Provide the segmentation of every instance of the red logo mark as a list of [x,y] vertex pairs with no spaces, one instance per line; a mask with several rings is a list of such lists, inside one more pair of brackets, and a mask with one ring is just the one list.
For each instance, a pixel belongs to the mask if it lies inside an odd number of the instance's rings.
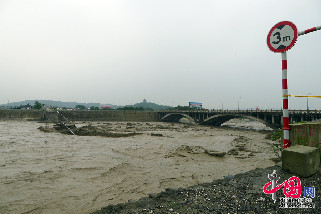
[[292,177],[287,180],[286,180],[281,184],[277,185],[276,187],[269,190],[267,188],[272,185],[272,183],[275,181],[271,181],[265,184],[263,188],[263,192],[267,194],[273,194],[284,186],[284,194],[286,197],[299,198],[301,195],[301,182],[299,178],[294,176],[292,176]]

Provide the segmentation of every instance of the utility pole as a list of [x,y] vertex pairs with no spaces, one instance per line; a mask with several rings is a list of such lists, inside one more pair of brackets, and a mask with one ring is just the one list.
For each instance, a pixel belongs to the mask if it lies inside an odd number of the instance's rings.
[[308,96],[312,93],[308,93],[307,98],[307,111],[309,111],[308,100]]

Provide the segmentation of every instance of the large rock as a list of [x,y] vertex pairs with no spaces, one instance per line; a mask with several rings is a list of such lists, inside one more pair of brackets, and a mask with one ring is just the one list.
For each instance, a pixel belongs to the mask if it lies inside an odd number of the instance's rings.
[[287,148],[283,150],[282,155],[282,168],[286,171],[290,172],[303,177],[307,177],[312,175],[316,173],[319,169],[320,163],[320,157],[318,149],[315,147],[311,147],[299,145],[295,145]]

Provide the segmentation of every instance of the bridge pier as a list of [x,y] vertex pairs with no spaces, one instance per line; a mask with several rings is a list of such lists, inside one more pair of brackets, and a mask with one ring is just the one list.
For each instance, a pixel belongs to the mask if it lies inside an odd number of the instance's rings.
[[272,125],[276,124],[275,123],[275,118],[273,113],[272,115]]
[[266,123],[266,114],[264,114],[264,120]]

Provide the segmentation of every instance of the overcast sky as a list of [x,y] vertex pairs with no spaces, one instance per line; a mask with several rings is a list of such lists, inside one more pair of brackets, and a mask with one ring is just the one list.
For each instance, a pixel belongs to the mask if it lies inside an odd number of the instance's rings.
[[[236,109],[239,102],[240,108],[282,108],[282,85],[281,54],[271,52],[266,45],[267,34],[276,23],[287,20],[293,22],[300,31],[321,25],[321,0],[233,0],[77,0],[0,0],[0,104],[30,99],[87,102],[109,103],[118,105],[133,104],[145,100],[166,105],[188,105],[189,101],[202,102],[204,107],[213,108]],[[294,47],[288,51],[288,85],[290,94],[299,95],[321,95],[321,30],[299,37]],[[289,109],[306,109],[306,98],[289,98]],[[309,98],[310,109],[321,109],[321,99]]]

